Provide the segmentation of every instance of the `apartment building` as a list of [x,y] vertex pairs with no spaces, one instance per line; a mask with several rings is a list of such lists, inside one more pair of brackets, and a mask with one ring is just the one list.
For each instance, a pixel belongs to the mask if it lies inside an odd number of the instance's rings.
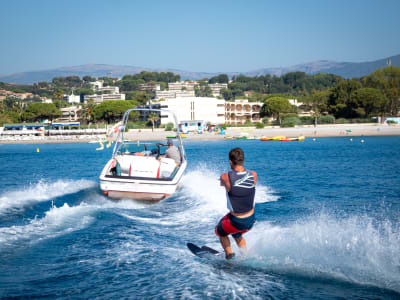
[[89,99],[94,101],[94,103],[99,104],[103,102],[104,101],[121,100],[125,100],[125,94],[121,94],[117,93],[119,94],[110,94],[92,95],[85,95],[84,98],[84,102],[87,103]]
[[215,97],[221,96],[220,90],[225,88],[226,89],[228,88],[228,84],[224,83],[216,83],[214,84],[208,84],[212,92],[212,95]]
[[156,83],[147,83],[145,84],[139,84],[137,89],[141,91],[144,91],[149,90],[154,92],[162,90],[161,89],[161,85]]
[[103,82],[101,81],[97,81],[89,83],[92,85],[93,89],[95,92],[96,93],[100,92],[105,93],[115,94],[119,94],[119,87],[115,86],[103,86]]
[[61,110],[62,116],[57,119],[58,123],[59,122],[78,121],[79,120],[82,109],[82,107],[80,106],[70,106],[72,107],[67,107],[59,109]]
[[169,83],[168,84],[168,90],[171,91],[194,91],[195,86],[199,84],[198,83],[193,81],[179,81],[181,82]]
[[156,95],[155,98],[156,100],[163,99],[170,99],[188,97],[195,97],[195,91],[193,90],[169,90],[167,91],[156,91]]
[[232,102],[225,102],[225,118],[227,124],[243,124],[249,121],[253,123],[257,122],[261,122],[260,114],[261,108],[264,103],[262,102],[250,102],[247,100],[236,100]]

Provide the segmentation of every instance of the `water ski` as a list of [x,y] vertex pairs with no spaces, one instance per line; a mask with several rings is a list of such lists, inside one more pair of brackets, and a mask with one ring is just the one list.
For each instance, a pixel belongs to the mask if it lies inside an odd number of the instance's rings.
[[197,256],[201,258],[202,258],[209,255],[213,255],[218,256],[222,254],[216,250],[211,248],[207,246],[198,247],[198,246],[192,243],[187,243],[187,246],[192,253]]

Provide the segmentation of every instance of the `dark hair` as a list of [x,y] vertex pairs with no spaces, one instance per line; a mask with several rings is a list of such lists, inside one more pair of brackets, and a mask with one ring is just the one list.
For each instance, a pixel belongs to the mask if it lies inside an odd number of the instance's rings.
[[174,145],[173,144],[173,143],[172,139],[168,139],[167,141],[167,145],[170,146]]
[[240,148],[233,148],[229,153],[229,158],[235,166],[236,165],[243,165],[244,161],[244,153],[242,149]]

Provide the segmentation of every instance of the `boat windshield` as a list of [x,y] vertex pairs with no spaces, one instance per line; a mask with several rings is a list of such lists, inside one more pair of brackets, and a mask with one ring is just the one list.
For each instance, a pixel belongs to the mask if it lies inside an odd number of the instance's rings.
[[117,155],[128,155],[130,154],[135,155],[150,156],[154,156],[165,155],[165,151],[167,148],[167,146],[159,143],[158,144],[150,143],[137,143],[131,142],[133,143],[125,143],[121,144],[119,148],[118,147]]

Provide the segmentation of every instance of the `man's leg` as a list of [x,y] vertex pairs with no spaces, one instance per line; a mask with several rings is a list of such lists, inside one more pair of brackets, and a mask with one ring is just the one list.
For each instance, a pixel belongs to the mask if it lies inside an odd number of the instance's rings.
[[241,237],[234,237],[235,240],[238,246],[244,254],[245,253],[247,252],[246,242],[244,238],[242,237],[244,236],[239,236]]
[[229,236],[220,236],[220,241],[223,248],[227,256],[228,255],[232,253],[232,252],[230,244],[230,241]]

